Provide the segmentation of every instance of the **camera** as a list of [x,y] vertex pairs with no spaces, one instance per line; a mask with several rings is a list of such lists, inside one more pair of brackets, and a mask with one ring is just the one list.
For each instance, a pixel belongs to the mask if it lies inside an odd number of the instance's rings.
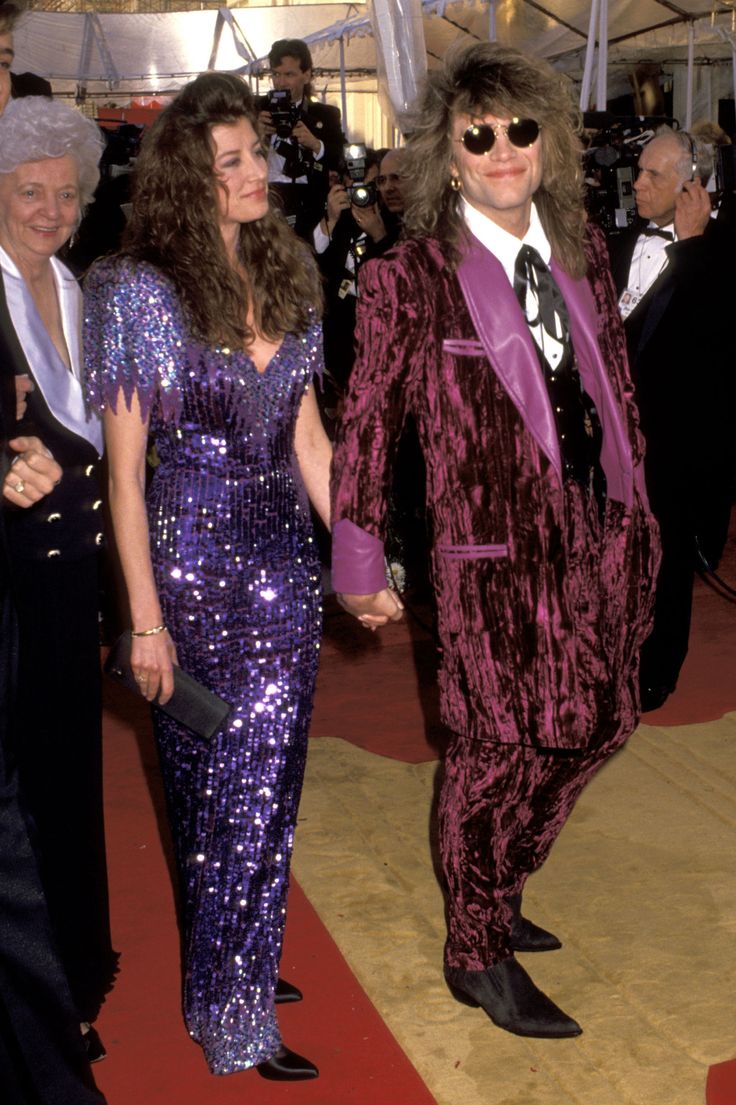
[[347,173],[352,181],[346,188],[347,194],[351,204],[362,209],[374,205],[378,199],[377,187],[373,181],[365,183],[366,163],[366,148],[364,144],[351,144],[344,147],[343,154]]
[[267,109],[270,113],[277,136],[283,138],[291,137],[293,128],[299,120],[299,107],[292,103],[290,90],[270,90],[267,95]]

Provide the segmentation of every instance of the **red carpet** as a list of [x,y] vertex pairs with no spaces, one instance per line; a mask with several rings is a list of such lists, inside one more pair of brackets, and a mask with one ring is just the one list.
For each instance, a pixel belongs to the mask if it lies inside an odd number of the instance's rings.
[[[167,830],[146,709],[118,688],[109,686],[105,725],[107,817],[114,939],[122,955],[120,978],[97,1024],[110,1056],[94,1072],[111,1105],[222,1105],[253,1099],[262,1105],[292,1100],[311,1105],[435,1105],[432,1097],[356,981],[331,938],[297,885],[292,885],[282,974],[305,990],[305,1002],[282,1008],[280,1015],[287,1044],[315,1061],[322,1071],[318,1081],[291,1085],[265,1082],[253,1071],[220,1079],[209,1075],[198,1047],[188,1039],[180,1014],[178,948],[171,883],[166,858]],[[376,635],[366,632],[329,600],[327,604],[324,648],[311,736],[349,736],[362,748],[411,763],[435,759],[443,736],[437,713],[433,646],[426,607],[417,611],[423,625],[412,619]],[[645,716],[646,723],[672,725],[713,719],[736,707],[736,606],[698,580],[690,651],[677,692],[660,711]],[[736,1062],[714,1065],[708,1077],[707,1105],[736,1105]],[[736,540],[733,536],[721,572],[736,583]]]
[[124,691],[108,686],[109,699],[105,717],[107,818],[114,946],[123,953],[118,983],[106,1003],[97,1025],[108,1050],[108,1058],[93,1069],[98,1083],[111,1105],[239,1105],[250,1099],[264,1105],[298,1099],[300,1105],[390,1105],[434,1105],[434,1100],[358,984],[330,936],[296,884],[292,884],[283,966],[284,977],[298,983],[305,993],[305,1002],[281,1008],[280,1017],[285,1039],[293,1049],[311,1058],[322,1069],[318,1081],[290,1085],[266,1082],[253,1071],[226,1077],[210,1076],[198,1047],[188,1038],[180,1013],[178,947],[171,882],[161,838],[166,840],[162,795],[155,771],[155,757],[147,714]]

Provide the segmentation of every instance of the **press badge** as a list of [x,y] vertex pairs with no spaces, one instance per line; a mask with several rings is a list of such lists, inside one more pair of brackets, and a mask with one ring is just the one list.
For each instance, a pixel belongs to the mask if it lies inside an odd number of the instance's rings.
[[637,290],[626,288],[619,299],[619,309],[621,317],[625,320],[639,303],[642,297],[641,293]]

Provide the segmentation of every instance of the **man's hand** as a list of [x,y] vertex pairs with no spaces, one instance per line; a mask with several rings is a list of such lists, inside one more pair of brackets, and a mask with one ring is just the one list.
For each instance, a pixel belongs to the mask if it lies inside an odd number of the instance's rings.
[[355,616],[365,627],[374,631],[377,627],[385,625],[389,622],[397,622],[402,619],[404,607],[395,591],[386,588],[380,592],[364,595],[338,594],[337,599],[344,609]]
[[358,207],[353,204],[352,209],[353,216],[360,229],[363,231],[376,243],[382,240],[386,235],[387,231],[383,220],[379,212],[377,205],[371,205],[367,207]]
[[271,113],[266,110],[262,110],[258,117],[260,125],[265,135],[269,137],[273,136],[276,132],[276,128],[273,124]]
[[292,136],[296,138],[299,144],[310,150],[314,154],[318,153],[322,144],[320,139],[313,134],[301,118],[292,129]]
[[703,234],[710,220],[711,212],[710,196],[699,180],[683,182],[682,190],[676,198],[675,207],[674,225],[678,240],[682,240]]
[[50,492],[61,480],[62,470],[48,450],[37,437],[18,437],[9,442],[9,447],[18,454],[12,463],[3,482],[2,493],[7,500],[17,506],[27,508],[37,502]]
[[28,374],[15,375],[16,403],[16,420],[22,419],[25,413],[27,404],[26,397],[35,387]]
[[341,184],[336,184],[329,190],[326,203],[326,216],[327,232],[330,236],[338,220],[343,211],[349,209],[351,205],[345,187]]

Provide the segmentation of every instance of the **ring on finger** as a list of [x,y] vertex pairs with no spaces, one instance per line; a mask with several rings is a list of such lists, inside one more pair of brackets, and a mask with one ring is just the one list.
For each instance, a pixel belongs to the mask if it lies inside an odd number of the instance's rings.
[[135,678],[136,682],[140,684],[146,682],[146,676],[140,674],[135,676]]
[[24,480],[20,479],[13,485],[13,490],[18,494],[23,494],[25,489],[25,485]]

